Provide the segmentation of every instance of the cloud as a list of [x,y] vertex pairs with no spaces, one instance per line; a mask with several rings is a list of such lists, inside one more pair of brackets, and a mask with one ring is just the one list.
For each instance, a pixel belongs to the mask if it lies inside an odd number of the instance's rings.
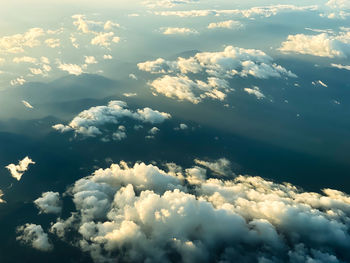
[[255,86],[252,88],[244,88],[244,91],[248,93],[249,94],[253,95],[257,97],[257,99],[261,99],[266,97],[265,96],[261,91],[259,87]]
[[283,42],[279,50],[284,53],[295,53],[304,54],[322,57],[327,57],[331,58],[336,57],[346,57],[350,52],[350,32],[343,31],[338,34],[331,35],[326,33],[322,33],[317,35],[307,35],[303,34],[289,35],[286,41]]
[[341,69],[350,70],[350,65],[346,65],[336,64],[332,63],[331,66],[333,67],[337,67],[335,68]]
[[44,232],[42,226],[33,224],[26,224],[17,228],[17,231],[19,234],[16,239],[22,243],[26,245],[28,245],[38,250],[47,252],[52,250],[53,246],[49,240],[48,237],[47,233]]
[[33,57],[25,56],[21,57],[14,57],[13,60],[14,63],[30,63],[35,64],[37,63],[37,59]]
[[128,97],[132,97],[137,96],[137,93],[123,93],[123,96]]
[[48,38],[50,39],[46,39],[45,42],[46,45],[51,48],[55,48],[60,46],[60,39]]
[[4,195],[2,190],[0,188],[0,203],[6,203],[6,201],[2,199],[3,195]]
[[33,109],[34,107],[28,102],[24,100],[21,101],[26,108]]
[[[186,262],[229,262],[233,260],[241,262],[347,262],[350,257],[350,219],[350,197],[340,191],[325,189],[320,193],[306,192],[288,183],[280,184],[259,177],[245,176],[238,176],[222,170],[222,160],[214,162],[197,161],[198,166],[185,169],[173,163],[167,164],[168,171],[140,162],[130,167],[124,162],[112,164],[110,168],[97,170],[90,176],[77,180],[68,192],[71,196],[76,208],[68,219],[59,219],[51,226],[51,232],[64,240],[75,232],[77,235],[74,243],[84,251],[89,252],[95,262],[119,261],[124,262],[172,262],[176,254],[177,261]],[[208,178],[206,167],[224,174],[219,178]]]
[[[175,61],[169,61],[159,58],[153,61],[148,61],[136,64],[140,70],[149,72],[152,74],[164,74],[163,76],[148,83],[156,93],[159,93],[171,98],[175,98],[181,100],[187,100],[195,104],[200,102],[205,98],[210,98],[220,100],[224,100],[228,92],[232,91],[227,80],[236,76],[245,77],[250,76],[261,79],[266,79],[272,77],[279,78],[283,76],[290,77],[296,77],[296,75],[281,66],[274,63],[272,58],[260,50],[239,48],[231,46],[227,46],[224,51],[218,52],[201,52],[190,58],[184,58],[180,57]],[[195,74],[205,74],[209,75],[206,82],[199,80],[192,80],[186,74],[190,73]]]
[[19,163],[18,165],[12,164],[7,165],[5,168],[7,168],[10,172],[12,177],[18,180],[18,181],[21,180],[22,175],[27,171],[30,164],[35,164],[35,162],[27,156],[23,160],[19,161]]
[[264,17],[269,17],[274,16],[282,12],[294,12],[315,11],[319,8],[317,5],[304,6],[286,5],[269,5],[271,6],[254,7],[247,9],[230,9],[218,10],[214,9],[198,10],[173,11],[155,11],[154,14],[164,16],[192,17],[215,16],[221,16],[225,15],[225,16],[229,15],[230,16],[234,15],[247,18],[252,18],[257,16]]
[[40,45],[41,43],[39,39],[41,37],[45,35],[45,33],[43,29],[39,28],[31,28],[26,32],[22,34],[17,34],[9,36],[5,36],[0,38],[0,54],[3,53],[23,53],[25,50],[25,48],[32,48]]
[[111,55],[105,54],[107,55],[103,55],[103,59],[108,60],[109,60],[113,59],[112,55]]
[[145,5],[149,8],[163,7],[164,8],[171,8],[178,5],[183,4],[199,3],[199,0],[147,0],[142,2]]
[[230,176],[234,175],[230,167],[231,167],[231,163],[228,159],[224,158],[221,158],[213,162],[206,161],[198,159],[196,159],[193,161],[197,164],[209,169],[210,170],[215,174],[221,176]]
[[125,126],[121,125],[118,128],[118,130],[112,134],[112,136],[113,140],[120,141],[126,138],[127,138],[126,131],[126,130]]
[[229,29],[238,29],[243,27],[242,23],[238,21],[232,20],[226,20],[228,21],[223,21],[214,23],[214,22],[209,24],[208,27],[208,29],[224,28]]
[[97,64],[98,63],[95,57],[93,56],[85,56],[85,63],[88,64]]
[[171,118],[170,114],[151,109],[147,107],[142,109],[137,109],[136,111],[132,111],[126,108],[128,107],[126,103],[122,101],[110,101],[107,106],[99,106],[93,107],[78,114],[68,125],[58,124],[54,125],[53,128],[61,132],[73,131],[76,135],[80,134],[86,137],[95,137],[102,134],[101,130],[97,127],[110,123],[117,124],[122,118],[130,118],[137,121],[154,124],[163,122],[167,119]]
[[25,85],[23,84],[27,81],[22,77],[23,76],[19,77],[10,81],[10,85],[14,86],[21,85]]
[[62,210],[62,206],[59,193],[50,191],[48,192],[44,192],[41,197],[35,200],[34,203],[40,211],[40,213],[44,213],[48,214],[51,213],[56,214],[60,214]]
[[326,7],[327,7],[331,10],[327,10],[325,13],[321,13],[322,18],[323,17],[326,17],[330,19],[345,19],[350,16],[350,1],[348,0],[330,0],[326,3]]
[[118,43],[120,40],[120,38],[116,36],[114,36],[114,32],[109,32],[107,33],[100,33],[94,37],[91,41],[92,46],[93,45],[96,45],[105,47],[109,47],[111,44],[112,43]]
[[198,34],[198,32],[196,30],[188,28],[170,27],[166,27],[168,28],[162,28],[164,36],[165,35],[172,35],[176,34],[185,35],[194,34]]
[[63,71],[67,71],[69,74],[74,75],[80,75],[84,72],[83,71],[82,67],[76,64],[64,63],[60,63],[62,62],[58,61],[58,69],[59,69]]
[[328,88],[328,85],[323,82],[320,80],[316,81],[313,81],[312,84],[316,86],[316,85]]

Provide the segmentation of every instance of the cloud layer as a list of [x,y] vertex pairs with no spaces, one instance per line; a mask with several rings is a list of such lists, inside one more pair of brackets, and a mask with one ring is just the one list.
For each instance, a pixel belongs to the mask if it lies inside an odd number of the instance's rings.
[[[146,262],[198,262],[232,262],[233,260],[241,262],[342,262],[350,259],[350,217],[350,197],[340,191],[324,189],[322,194],[303,191],[288,183],[280,184],[258,177],[246,176],[236,176],[229,170],[229,160],[221,159],[215,162],[196,160],[196,166],[184,169],[173,163],[166,164],[168,171],[143,163],[137,163],[130,167],[124,162],[112,164],[110,168],[97,170],[90,176],[78,180],[68,191],[77,209],[66,219],[59,218],[52,226],[50,231],[63,240],[73,232],[79,233],[73,243],[84,251],[90,253],[95,262]],[[34,226],[28,225],[24,229],[29,228],[28,233]]]
[[[273,59],[261,50],[238,48],[240,47],[227,46],[224,51],[218,52],[206,52],[198,53],[194,56],[189,58],[184,58],[180,57],[175,61],[169,61],[159,58],[153,61],[148,61],[138,64],[138,69],[155,74],[162,74],[163,76],[152,81],[149,84],[157,94],[159,93],[171,98],[176,98],[180,100],[187,100],[193,103],[199,103],[205,98],[210,98],[220,100],[225,99],[227,93],[232,91],[227,80],[236,76],[243,77],[253,77],[261,79],[265,79],[273,77],[278,78],[283,76],[290,77],[296,77],[295,74],[281,66],[273,63]],[[203,79],[203,75],[209,75],[206,82],[201,80],[193,80],[188,77],[189,74],[195,74]]]

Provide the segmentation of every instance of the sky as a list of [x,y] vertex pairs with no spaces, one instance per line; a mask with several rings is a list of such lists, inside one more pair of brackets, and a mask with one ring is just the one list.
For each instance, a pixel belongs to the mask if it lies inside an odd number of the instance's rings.
[[253,262],[350,262],[350,162],[349,157],[350,139],[350,0],[303,1],[169,0],[79,0],[75,1],[3,0],[0,12],[0,262]]

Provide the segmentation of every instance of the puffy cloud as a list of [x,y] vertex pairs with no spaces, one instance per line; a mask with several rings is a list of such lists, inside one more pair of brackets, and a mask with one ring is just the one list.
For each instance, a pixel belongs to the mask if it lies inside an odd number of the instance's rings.
[[178,34],[183,35],[194,34],[198,34],[198,32],[196,30],[188,28],[171,27],[167,27],[169,28],[162,28],[164,36],[165,35],[171,35]]
[[46,39],[45,42],[46,45],[51,48],[55,48],[60,46],[60,39],[48,38],[50,39]]
[[248,93],[249,94],[253,95],[257,97],[257,99],[261,99],[266,97],[265,96],[261,91],[259,87],[255,86],[251,88],[244,88],[244,91]]
[[167,119],[171,118],[170,114],[164,112],[160,112],[147,107],[142,109],[138,109],[134,111],[127,109],[127,104],[122,101],[110,101],[107,106],[97,106],[83,111],[76,116],[68,125],[58,124],[54,125],[53,128],[61,132],[73,131],[78,134],[89,137],[95,137],[102,134],[102,133],[98,127],[110,123],[117,124],[122,118],[129,118],[146,123],[161,123]]
[[236,9],[218,10],[214,9],[200,10],[171,11],[157,11],[153,14],[164,16],[168,16],[191,17],[200,17],[212,15],[212,16],[231,15],[236,15],[248,18],[252,18],[258,16],[264,17],[268,17],[276,15],[282,12],[295,12],[310,11],[314,11],[319,8],[315,5],[306,6],[284,5],[274,5],[259,7],[254,7],[247,9]]
[[27,101],[23,100],[21,101],[26,108],[33,109],[34,107]]
[[83,71],[82,67],[76,64],[64,63],[60,63],[62,62],[58,61],[58,69],[59,69],[63,71],[67,71],[69,74],[74,75],[80,75],[84,72]]
[[42,226],[33,224],[25,224],[25,225],[18,227],[17,230],[19,234],[16,239],[22,243],[31,246],[36,249],[39,250],[47,252],[52,250],[53,246],[49,240],[48,237],[47,233],[44,232]]
[[127,137],[126,133],[126,129],[125,126],[121,125],[118,128],[118,130],[112,134],[112,138],[115,140],[120,141],[126,138]]
[[14,86],[21,85],[25,85],[23,84],[27,81],[22,77],[23,76],[19,77],[10,81],[10,85]]
[[[176,98],[180,100],[187,100],[193,103],[197,103],[201,102],[203,98],[210,98],[220,100],[225,99],[227,93],[232,90],[226,80],[228,78],[232,78],[236,76],[245,77],[252,76],[256,78],[265,79],[272,77],[280,77],[284,76],[291,77],[296,77],[296,75],[281,66],[274,63],[272,58],[260,50],[237,48],[239,47],[228,46],[221,52],[206,52],[198,53],[194,56],[186,59],[180,57],[175,61],[167,61],[161,58],[153,61],[148,61],[138,64],[139,70],[147,71],[153,74],[176,74],[175,76],[165,75],[149,83],[155,92],[159,93],[171,98]],[[199,80],[193,80],[185,75],[189,73],[197,74],[204,73],[210,76],[206,82]]]
[[34,203],[40,211],[40,213],[44,213],[48,214],[49,213],[60,214],[62,210],[62,206],[59,193],[50,191],[42,193],[42,196],[35,200]]
[[215,22],[211,23],[208,25],[208,29],[222,28],[231,29],[238,29],[243,27],[242,23],[238,21],[232,20],[226,20],[228,21]]
[[149,131],[148,133],[153,135],[157,134],[160,130],[160,129],[156,127],[152,127]]
[[27,47],[30,48],[41,45],[39,38],[45,35],[45,31],[43,29],[39,28],[31,28],[26,32],[22,34],[17,34],[9,36],[5,36],[0,38],[0,53],[23,53]]
[[195,161],[200,165],[222,173],[227,177],[215,178],[207,178],[205,168],[197,166],[183,170],[179,165],[169,163],[167,172],[153,165],[138,162],[131,168],[124,162],[112,164],[110,168],[97,170],[90,176],[78,180],[69,190],[76,208],[67,220],[59,219],[52,226],[51,231],[64,240],[68,233],[79,232],[74,243],[84,251],[90,253],[95,262],[127,261],[132,262],[173,262],[175,254],[178,262],[232,262],[233,259],[240,262],[344,262],[350,260],[350,217],[350,197],[339,191],[324,188],[323,193],[305,192],[290,184],[278,184],[259,177],[243,176],[232,177],[232,172],[224,172],[219,162]]
[[107,55],[103,55],[103,59],[108,60],[109,60],[113,59],[112,55],[106,54]]
[[331,35],[326,33],[322,33],[317,35],[307,35],[303,34],[291,35],[288,36],[286,41],[284,41],[279,49],[281,52],[288,53],[292,52],[293,53],[306,54],[316,56],[333,58],[334,57],[346,57],[350,52],[350,32],[345,31],[338,34]]
[[336,68],[341,69],[350,70],[350,65],[346,65],[336,64],[332,63],[331,66]]
[[10,172],[13,178],[17,179],[18,181],[21,180],[22,175],[27,171],[30,164],[35,164],[35,162],[27,156],[28,157],[26,157],[20,161],[18,165],[12,164],[7,165],[5,168],[7,168]]
[[322,18],[323,17],[327,17],[330,19],[345,19],[350,16],[350,1],[348,0],[330,0],[326,3],[326,7],[331,8],[325,13],[321,13]]
[[109,32],[107,33],[100,33],[94,37],[91,41],[92,46],[93,45],[96,45],[106,47],[110,46],[113,41],[113,43],[117,43],[121,40],[119,39],[121,38],[114,36],[114,32]]
[[95,57],[93,56],[85,56],[85,63],[88,64],[97,64],[98,63]]

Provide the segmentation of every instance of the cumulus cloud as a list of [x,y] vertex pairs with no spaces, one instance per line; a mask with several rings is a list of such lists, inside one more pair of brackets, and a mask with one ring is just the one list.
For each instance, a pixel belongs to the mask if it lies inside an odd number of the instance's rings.
[[238,21],[232,20],[225,20],[227,21],[215,22],[211,23],[208,25],[208,29],[222,28],[231,29],[238,29],[243,27],[242,23]]
[[128,97],[133,97],[137,96],[137,93],[123,93],[123,96]]
[[48,38],[50,39],[46,39],[45,42],[46,45],[51,48],[55,48],[60,46],[60,39]]
[[30,63],[35,64],[37,63],[37,59],[33,57],[25,56],[21,57],[14,57],[13,60],[14,63]]
[[164,112],[160,112],[147,107],[142,109],[137,109],[136,111],[132,111],[127,108],[127,103],[120,101],[110,101],[107,106],[97,106],[83,111],[76,116],[68,125],[58,124],[54,125],[53,128],[61,132],[73,131],[77,135],[79,134],[88,137],[95,137],[102,134],[101,130],[97,127],[107,124],[117,124],[121,119],[125,118],[129,118],[141,122],[154,124],[163,122],[167,119],[171,118],[170,114]]
[[106,54],[104,56],[103,54],[103,59],[108,60],[109,60],[113,59],[112,55]]
[[303,34],[289,35],[286,41],[283,42],[279,50],[284,53],[295,53],[304,54],[322,57],[327,57],[331,58],[336,57],[347,57],[350,52],[350,32],[343,31],[338,34],[331,34],[323,33],[315,35],[307,35]]
[[261,99],[266,97],[265,96],[261,91],[259,87],[255,86],[251,88],[244,88],[244,91],[248,93],[249,94],[256,96],[257,99]]
[[32,48],[40,45],[41,44],[40,37],[44,36],[45,35],[45,31],[41,28],[31,28],[26,32],[22,34],[18,34],[7,36],[1,37],[0,40],[0,54],[3,53],[23,53],[25,50],[25,48]]
[[[113,43],[118,43],[121,39],[117,36],[115,36],[114,30],[120,27],[118,23],[108,20],[105,22],[90,20],[87,19],[85,15],[77,14],[72,16],[73,20],[73,24],[76,26],[78,31],[85,34],[91,34],[94,36],[91,40],[91,44],[104,47],[109,47]],[[79,47],[76,42],[76,38],[72,36],[71,40],[74,46],[78,48]]]
[[98,63],[95,57],[93,56],[85,56],[85,63],[88,64],[97,64]]
[[10,85],[15,86],[20,85],[24,85],[26,81],[22,76],[20,77],[19,77],[10,81]]
[[76,64],[66,63],[61,63],[59,60],[58,62],[58,69],[65,71],[72,75],[81,75],[83,72],[83,70],[81,66]]
[[311,83],[315,86],[319,86],[323,87],[328,88],[328,87],[329,86],[320,80],[316,80],[318,81],[314,81]]
[[172,27],[168,27],[166,28],[162,28],[163,34],[166,35],[173,35],[177,34],[184,35],[194,34],[198,34],[198,32],[196,30],[188,28]]
[[247,9],[230,9],[218,10],[214,9],[198,10],[173,11],[157,11],[153,14],[164,16],[192,17],[214,16],[231,15],[235,15],[247,18],[253,18],[258,16],[263,17],[270,17],[278,14],[282,12],[294,12],[313,11],[317,10],[318,6],[314,5],[306,6],[284,5],[274,5],[258,7],[254,7]]
[[127,138],[126,131],[126,130],[125,126],[121,125],[119,126],[117,131],[113,133],[112,137],[114,141],[115,140],[120,141],[126,138]]
[[[159,93],[171,98],[176,98],[180,100],[187,100],[193,103],[199,103],[205,98],[210,98],[220,100],[224,100],[228,92],[232,91],[226,79],[232,78],[236,76],[245,77],[250,76],[261,79],[266,79],[272,77],[296,77],[295,74],[281,66],[274,63],[272,58],[260,50],[239,48],[231,46],[227,46],[222,52],[207,52],[197,53],[194,57],[186,58],[179,57],[176,61],[169,61],[159,58],[153,61],[148,61],[138,64],[138,69],[155,74],[163,74],[163,76],[149,83],[155,92]],[[205,74],[209,75],[206,82],[199,80],[192,80],[185,74],[189,73],[196,74]]]
[[[76,208],[68,219],[59,219],[51,226],[51,232],[64,240],[74,231],[78,234],[74,243],[84,251],[90,253],[95,262],[173,262],[175,254],[178,262],[232,262],[233,259],[240,262],[342,262],[350,260],[350,234],[350,197],[339,191],[324,188],[323,193],[305,192],[288,183],[280,184],[259,177],[245,176],[234,176],[231,172],[222,171],[227,162],[222,160],[217,162],[196,161],[198,165],[187,169],[170,162],[166,171],[156,166],[137,163],[130,167],[124,162],[112,164],[110,168],[97,170],[90,176],[77,180],[68,192],[71,196]],[[208,178],[206,168],[222,173],[226,177]]]
[[42,193],[42,196],[35,200],[34,203],[40,211],[40,213],[44,213],[49,214],[49,213],[60,214],[62,209],[62,206],[59,193],[50,191]]
[[33,224],[26,224],[17,228],[17,231],[19,234],[16,239],[22,243],[26,245],[30,246],[38,250],[47,252],[52,250],[53,246],[49,240],[48,237],[47,233],[44,232],[42,226]]
[[322,18],[323,17],[326,17],[330,19],[345,19],[350,16],[350,1],[348,0],[330,0],[326,3],[326,7],[330,8],[325,13],[321,13]]
[[18,165],[12,164],[7,165],[5,168],[7,168],[10,172],[12,177],[18,180],[18,182],[26,171],[27,171],[30,164],[35,164],[35,162],[27,156],[28,157],[26,157],[20,161]]
[[21,101],[23,105],[27,108],[31,109],[35,108],[27,101],[23,100]]

